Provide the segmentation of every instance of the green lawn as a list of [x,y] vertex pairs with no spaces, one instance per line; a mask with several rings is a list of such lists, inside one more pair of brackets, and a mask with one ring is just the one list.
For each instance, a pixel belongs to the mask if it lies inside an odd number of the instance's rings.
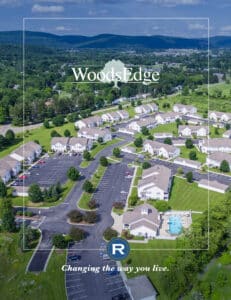
[[32,254],[32,251],[22,253],[18,247],[18,233],[12,234],[0,233],[0,258],[1,262],[0,273],[1,282],[0,287],[0,294],[2,299],[18,300],[22,299],[26,300],[37,299],[51,300],[56,299],[66,299],[65,289],[64,272],[61,271],[61,266],[65,263],[66,251],[58,252],[55,251],[52,255],[47,268],[47,271],[39,274],[29,273],[25,273],[26,268]]
[[[127,258],[121,263],[125,266],[128,259],[131,259],[131,266],[136,267],[148,267],[152,268],[155,264],[164,267],[165,265],[165,260],[171,255],[172,251],[164,250],[153,250],[156,249],[172,249],[176,248],[176,241],[168,240],[150,240],[147,244],[139,243],[130,243],[131,251],[128,258]],[[146,274],[157,289],[161,295],[157,299],[164,300],[169,300],[165,296],[165,292],[162,281],[160,277],[160,272],[146,271],[143,272],[139,271],[137,273],[133,272],[126,275],[130,278],[138,275],[142,275]]]
[[180,157],[186,158],[189,159],[189,153],[192,151],[196,151],[197,155],[197,160],[202,163],[205,163],[206,161],[206,154],[204,153],[200,153],[202,152],[198,151],[196,147],[195,147],[191,149],[189,149],[184,146],[183,147],[179,147],[181,151],[180,153]]
[[[99,165],[96,171],[92,176],[90,180],[92,183],[95,189],[96,189],[102,178],[107,168],[108,167],[104,167],[100,165]],[[93,194],[91,193],[89,193],[83,192],[80,199],[79,200],[77,204],[81,209],[89,210],[88,204],[89,202],[92,198]]]
[[63,191],[61,196],[59,200],[55,202],[44,202],[34,203],[30,201],[29,201],[28,197],[24,197],[24,202],[22,196],[18,197],[12,197],[12,202],[13,206],[19,206],[38,207],[49,207],[56,206],[64,201],[68,194],[71,190],[76,182],[74,182],[70,180],[68,180],[63,186]]
[[[220,128],[216,129],[215,127],[211,126],[210,127],[210,137],[213,138],[217,138],[222,137],[223,133],[227,130],[224,128]],[[216,130],[219,132],[215,133],[215,131]]]
[[[90,152],[93,159],[100,151],[101,151],[107,147],[115,144],[119,142],[120,141],[122,140],[118,138],[114,138],[116,139],[112,139],[112,140],[105,143],[99,144],[101,143],[97,143],[94,145],[96,145]],[[90,161],[87,161],[83,160],[80,165],[80,167],[84,168],[88,167],[91,163],[91,159]]]
[[25,131],[24,136],[24,141],[23,138],[23,134],[21,133],[16,135],[17,139],[16,143],[13,145],[1,151],[0,152],[0,158],[1,158],[9,154],[21,145],[26,142],[31,141],[38,140],[41,145],[42,146],[43,146],[45,151],[51,150],[50,149],[50,144],[51,138],[50,134],[52,130],[56,130],[60,135],[64,136],[64,132],[67,128],[70,131],[72,136],[76,136],[76,131],[74,127],[74,123],[67,123],[62,126],[57,127],[53,127],[48,129],[42,126],[39,128],[34,129],[27,131]]
[[175,122],[173,123],[163,124],[159,125],[156,127],[152,129],[150,129],[150,133],[152,134],[162,132],[169,132],[173,133],[174,136],[177,136],[178,130]]
[[172,209],[179,210],[186,210],[203,211],[208,209],[208,195],[210,204],[211,205],[219,202],[219,200],[225,197],[225,195],[211,191],[205,190],[207,189],[198,188],[197,183],[188,183],[185,179],[177,178],[179,177],[174,177],[169,204]]

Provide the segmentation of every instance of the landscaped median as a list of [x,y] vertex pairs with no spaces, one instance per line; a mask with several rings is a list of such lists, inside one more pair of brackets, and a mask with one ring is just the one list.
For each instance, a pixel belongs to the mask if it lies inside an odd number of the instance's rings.
[[[91,182],[93,186],[93,191],[96,189],[102,178],[107,168],[101,165],[99,165],[96,171],[91,178]],[[77,205],[80,209],[87,210],[91,210],[88,204],[89,204],[90,200],[92,200],[93,194],[94,193],[83,192],[80,199],[79,200],[77,204]]]
[[11,197],[13,206],[17,206],[36,207],[49,207],[56,206],[64,201],[67,196],[73,187],[76,183],[75,181],[68,180],[62,187],[62,191],[61,196],[58,201],[50,202],[45,201],[41,202],[35,202],[29,201],[29,197],[25,196],[26,197],[21,196]]
[[[101,151],[107,147],[108,147],[117,143],[123,140],[119,138],[114,138],[116,139],[112,139],[112,140],[105,143],[99,143],[95,144],[96,146],[90,151],[91,157],[92,159],[95,158],[96,155]],[[92,160],[85,160],[84,159],[80,165],[80,167],[85,168],[89,166],[91,164]]]

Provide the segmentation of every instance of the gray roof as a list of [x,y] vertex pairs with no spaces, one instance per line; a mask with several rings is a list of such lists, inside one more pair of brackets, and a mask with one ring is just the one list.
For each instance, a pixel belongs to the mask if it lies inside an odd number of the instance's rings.
[[55,144],[59,143],[65,146],[67,145],[70,138],[68,137],[53,137],[51,141],[51,145],[55,145]]
[[84,134],[93,135],[98,134],[99,136],[103,136],[107,134],[111,134],[111,133],[108,129],[92,128],[83,128],[81,129],[77,132]]
[[141,275],[133,278],[131,278],[127,280],[127,284],[129,288],[131,293],[134,300],[139,300],[148,298],[149,299],[155,300],[156,298],[157,292],[149,280],[146,275]]
[[83,137],[72,137],[69,142],[69,145],[73,146],[77,144],[79,144],[83,146],[86,146],[88,143],[88,139]]
[[223,135],[226,135],[231,136],[231,130],[228,130],[224,132]]
[[219,189],[226,191],[229,187],[229,185],[228,184],[224,184],[214,180],[214,181],[209,180],[205,179],[201,179],[198,183],[199,184],[206,185],[204,186],[209,186]]
[[7,164],[10,168],[12,168],[16,167],[19,163],[17,160],[12,157],[8,155],[4,157],[5,158],[0,159],[0,163],[2,163],[2,162]]
[[183,108],[190,109],[194,109],[195,107],[195,106],[180,104],[175,104],[174,107]]
[[189,128],[192,132],[195,132],[203,128],[204,129],[205,129],[207,133],[209,131],[209,127],[207,126],[200,126],[184,125],[179,125],[178,130],[178,132],[180,132],[184,130],[185,128]]
[[23,157],[28,155],[32,153],[32,152],[39,151],[40,151],[41,147],[40,145],[32,141],[29,142],[21,146],[12,152],[13,153],[14,153]]
[[142,127],[143,126],[147,126],[155,124],[156,122],[154,118],[149,117],[149,118],[139,120],[138,122],[137,120],[137,124]]
[[154,133],[154,136],[157,137],[163,137],[167,135],[168,136],[173,136],[173,133],[169,132],[158,132]]
[[[144,225],[145,227],[148,222],[148,226],[152,229],[157,230],[155,229],[159,228],[160,222],[159,214],[156,208],[155,208],[149,204],[145,203],[145,204],[135,207],[133,211],[128,211],[123,214],[123,224],[130,224],[132,229],[133,229]],[[147,214],[142,214],[142,210],[143,212],[144,210],[148,212]]]
[[156,186],[160,188],[165,191],[168,191],[169,186],[169,182],[171,178],[171,169],[168,168],[162,165],[156,165],[143,171],[142,179],[140,181],[139,179],[138,185],[139,187],[151,184],[151,185]]
[[212,147],[231,147],[231,139],[223,138],[214,138],[210,139],[205,139],[203,140],[203,144],[202,144],[203,146]]
[[156,141],[146,140],[144,144],[144,145],[149,144],[150,144],[152,148],[157,150],[161,148],[165,148],[169,153],[174,153],[177,148],[175,146],[167,144],[161,143]]
[[215,152],[213,153],[208,155],[208,158],[215,161],[222,162],[224,160],[226,160],[230,165],[231,163],[231,154],[226,153],[222,152]]
[[95,116],[88,117],[88,118],[83,119],[79,120],[82,121],[87,124],[89,124],[101,122],[101,120],[102,120],[100,116],[95,115]]

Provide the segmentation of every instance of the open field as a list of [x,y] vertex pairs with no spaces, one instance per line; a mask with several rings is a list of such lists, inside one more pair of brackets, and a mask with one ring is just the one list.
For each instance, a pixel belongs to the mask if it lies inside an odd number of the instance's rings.
[[0,275],[1,281],[0,288],[0,292],[2,299],[8,299],[12,300],[25,299],[23,300],[38,299],[50,300],[57,299],[66,299],[65,290],[64,274],[61,270],[61,266],[65,263],[65,258],[66,254],[65,251],[59,252],[54,251],[48,265],[47,272],[43,272],[39,274],[29,273],[25,274],[26,267],[32,255],[32,251],[22,253],[18,247],[18,233],[12,234],[0,233],[0,256],[1,262]]
[[210,205],[220,202],[218,201],[226,196],[222,194],[218,193],[197,187],[197,183],[188,183],[185,179],[177,178],[179,177],[174,177],[170,198],[169,203],[172,209],[179,210],[186,210],[203,211],[208,209],[208,196]]

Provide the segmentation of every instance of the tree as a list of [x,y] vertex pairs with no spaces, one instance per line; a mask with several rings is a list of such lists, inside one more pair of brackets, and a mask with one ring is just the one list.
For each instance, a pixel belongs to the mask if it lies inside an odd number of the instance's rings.
[[65,137],[70,137],[71,136],[71,132],[67,129],[65,129],[64,134]]
[[140,137],[139,137],[135,139],[134,144],[136,147],[142,147],[143,143],[143,139]]
[[13,209],[11,201],[9,198],[4,198],[2,199],[1,208],[1,217],[2,221],[1,224],[2,230],[6,231],[11,232],[15,231],[16,228],[15,223],[15,218]]
[[52,119],[52,122],[54,126],[62,126],[64,123],[64,117],[62,115],[58,115]]
[[84,221],[88,223],[96,223],[98,219],[98,216],[96,212],[94,211],[87,211],[85,215],[84,216]]
[[146,126],[142,126],[141,129],[141,133],[144,135],[148,136],[149,135],[149,131],[147,127]]
[[226,123],[225,126],[226,130],[229,130],[230,128],[230,124]]
[[34,184],[30,185],[28,192],[29,199],[30,201],[35,203],[40,202],[42,202],[44,200],[42,191],[41,190],[38,184]]
[[69,235],[71,238],[72,239],[75,241],[79,241],[84,239],[85,235],[85,231],[79,228],[73,227],[73,226],[70,228]]
[[61,136],[56,130],[52,130],[50,134],[51,137],[60,137]]
[[215,127],[214,133],[215,135],[219,135],[219,128],[217,127]]
[[82,222],[83,220],[83,215],[80,210],[75,209],[75,210],[70,211],[67,215],[71,222],[78,223]]
[[88,206],[90,209],[94,209],[97,208],[97,204],[96,200],[92,199],[88,202]]
[[187,140],[186,138],[185,144],[186,148],[190,149],[194,147],[192,139],[188,138]]
[[67,172],[67,176],[70,180],[75,181],[77,181],[79,179],[80,175],[79,171],[74,167],[73,166],[69,168]]
[[98,141],[98,143],[102,144],[104,141],[102,137],[99,137],[97,141]]
[[225,172],[230,172],[230,167],[228,161],[224,160],[223,160],[220,165],[220,171]]
[[101,156],[100,159],[100,164],[105,167],[109,166],[108,165],[108,161],[106,157],[105,156]]
[[180,127],[178,126],[182,124],[182,123],[180,119],[178,119],[180,118],[176,119],[176,124],[177,128]]
[[163,212],[167,211],[171,208],[167,201],[157,200],[155,201],[154,202],[154,206],[158,211]]
[[118,236],[118,232],[115,230],[109,227],[104,231],[103,235],[106,240],[109,241],[113,238]]
[[34,229],[29,226],[22,225],[20,229],[19,236],[19,245],[21,249],[21,251],[26,251],[27,249],[31,249],[33,246],[33,242],[39,238],[39,231],[36,229]]
[[56,248],[62,249],[66,248],[68,244],[68,242],[62,234],[55,234],[54,236],[53,234],[52,241],[53,246],[58,247]]
[[43,126],[48,129],[49,127],[50,129],[50,125],[49,120],[45,120],[43,123]]
[[137,195],[134,195],[130,197],[129,201],[131,206],[135,206],[137,203],[139,199]]
[[113,149],[113,155],[116,157],[120,157],[121,153],[120,149],[117,147]]
[[3,198],[7,196],[7,188],[3,181],[0,179],[0,197]]
[[142,167],[143,169],[147,169],[151,167],[151,164],[149,162],[145,161],[144,163],[143,161]]
[[171,138],[165,138],[164,141],[165,145],[166,144],[172,145],[172,142]]
[[146,138],[149,140],[154,140],[154,138],[151,134]]
[[88,193],[92,193],[94,189],[94,188],[93,184],[88,180],[86,180],[83,185],[83,190]]
[[7,141],[3,135],[0,135],[0,149],[3,149],[7,142]]
[[92,160],[91,159],[91,155],[89,151],[85,150],[84,150],[83,154],[83,158],[88,161]]
[[189,159],[193,160],[197,160],[197,155],[196,151],[193,150],[189,152]]
[[188,172],[187,174],[186,172],[186,178],[189,183],[192,183],[193,181],[193,173],[192,172]]
[[6,131],[5,138],[8,144],[12,144],[15,140],[15,134],[13,130],[9,129]]
[[119,110],[122,110],[123,109],[122,104],[119,104],[118,107]]

